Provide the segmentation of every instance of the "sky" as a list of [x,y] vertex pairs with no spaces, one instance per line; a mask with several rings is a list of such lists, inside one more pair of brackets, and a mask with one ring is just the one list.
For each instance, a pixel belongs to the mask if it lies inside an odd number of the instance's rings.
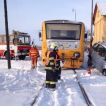
[[[75,12],[72,11],[73,9],[76,10],[76,20],[84,22],[85,25],[87,29],[90,29],[91,19],[91,0],[7,0],[8,10],[8,17],[9,29],[9,33],[12,33],[12,30],[16,30],[29,33],[32,37],[32,41],[34,39],[36,44],[40,43],[39,42],[39,39],[38,34],[41,29],[42,22],[46,20],[59,19],[63,19],[70,20],[74,21],[75,19]],[[0,34],[6,33],[5,32],[4,14],[4,10],[3,1],[5,0],[0,0]],[[94,6],[96,2],[106,2],[106,0],[94,0]]]

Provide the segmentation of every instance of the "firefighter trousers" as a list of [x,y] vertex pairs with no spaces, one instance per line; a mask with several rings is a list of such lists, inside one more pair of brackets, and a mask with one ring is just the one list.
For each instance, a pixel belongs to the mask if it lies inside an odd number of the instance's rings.
[[60,78],[61,80],[61,67],[57,69],[56,70],[56,83]]
[[46,87],[49,88],[55,88],[56,86],[56,81],[57,77],[56,76],[56,72],[51,70],[46,70]]

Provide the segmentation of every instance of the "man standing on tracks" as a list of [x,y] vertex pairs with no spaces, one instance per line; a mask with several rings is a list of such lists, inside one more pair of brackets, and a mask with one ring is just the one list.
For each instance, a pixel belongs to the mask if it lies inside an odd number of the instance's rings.
[[39,56],[39,53],[37,48],[33,43],[32,46],[29,52],[29,55],[31,59],[31,63],[32,69],[36,68],[37,66],[37,60]]
[[54,43],[52,43],[50,47],[50,50],[47,54],[47,59],[45,68],[46,72],[46,88],[56,88],[57,77],[56,70],[57,70],[56,67],[56,62],[58,58],[56,57],[58,57],[57,53],[55,49],[57,45]]

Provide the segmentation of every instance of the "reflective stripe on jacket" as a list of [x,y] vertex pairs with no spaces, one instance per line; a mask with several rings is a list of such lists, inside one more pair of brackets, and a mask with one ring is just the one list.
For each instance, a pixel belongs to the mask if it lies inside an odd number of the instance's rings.
[[56,82],[54,81],[46,81],[46,84],[56,84]]
[[58,69],[60,68],[60,58],[58,54],[57,55],[56,64],[55,68]]
[[39,56],[39,52],[38,52],[37,48],[32,47],[29,52],[30,57],[38,57]]
[[57,58],[57,53],[53,51],[52,52],[48,52],[47,55],[47,60],[45,68],[47,70],[55,70]]

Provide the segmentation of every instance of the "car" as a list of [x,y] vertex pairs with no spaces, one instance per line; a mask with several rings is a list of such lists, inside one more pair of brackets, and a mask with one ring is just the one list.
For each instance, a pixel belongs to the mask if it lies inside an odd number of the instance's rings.
[[91,53],[92,58],[92,62],[95,68],[97,68],[102,74],[106,76],[106,42],[97,42],[99,43],[95,43],[92,48],[92,55]]

